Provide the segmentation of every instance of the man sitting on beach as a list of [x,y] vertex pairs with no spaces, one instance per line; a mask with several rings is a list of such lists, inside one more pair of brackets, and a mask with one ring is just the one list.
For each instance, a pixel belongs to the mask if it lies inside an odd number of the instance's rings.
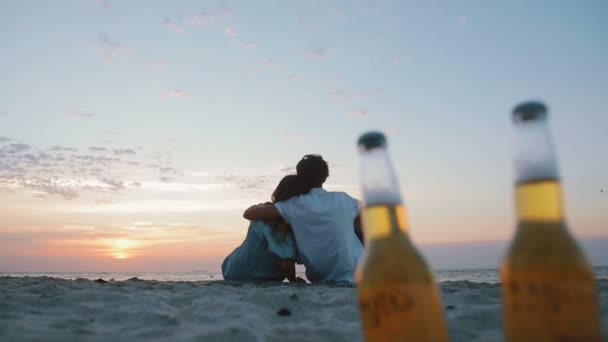
[[312,188],[308,194],[298,196],[282,202],[253,206],[245,211],[244,217],[249,220],[267,220],[281,217],[291,225],[299,251],[300,260],[306,268],[306,276],[310,282],[330,282],[353,283],[356,267],[363,253],[363,246],[353,227],[359,227],[359,202],[344,192],[328,192],[321,187],[329,175],[328,165],[320,155],[305,155],[297,165],[297,174]]

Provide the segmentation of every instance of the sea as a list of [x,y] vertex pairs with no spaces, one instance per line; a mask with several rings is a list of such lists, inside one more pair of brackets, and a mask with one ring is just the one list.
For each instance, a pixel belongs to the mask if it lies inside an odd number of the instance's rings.
[[[200,270],[189,272],[0,272],[0,276],[23,277],[40,277],[44,276],[49,277],[69,279],[76,279],[81,278],[93,280],[99,279],[120,281],[135,278],[146,280],[169,281],[206,281],[223,280],[222,273]],[[475,282],[500,283],[499,269],[447,269],[443,270],[434,270],[436,280],[440,282],[451,281],[460,281],[464,280]],[[594,267],[596,279],[608,280],[608,266]],[[297,272],[299,276],[304,277],[303,272]]]

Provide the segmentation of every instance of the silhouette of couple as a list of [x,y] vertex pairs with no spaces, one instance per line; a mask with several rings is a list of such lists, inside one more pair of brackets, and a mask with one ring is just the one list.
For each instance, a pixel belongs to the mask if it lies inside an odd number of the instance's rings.
[[306,278],[312,283],[353,283],[355,270],[363,253],[363,242],[360,221],[359,201],[343,192],[328,192],[321,187],[330,174],[327,162],[320,155],[305,155],[296,166],[297,175],[288,175],[281,180],[271,197],[272,201],[251,206],[244,213],[244,218],[251,221],[244,242],[226,257],[222,265],[223,278],[227,280],[250,281],[282,281],[286,278],[290,281],[305,281],[295,276],[295,263],[303,264],[306,269]]

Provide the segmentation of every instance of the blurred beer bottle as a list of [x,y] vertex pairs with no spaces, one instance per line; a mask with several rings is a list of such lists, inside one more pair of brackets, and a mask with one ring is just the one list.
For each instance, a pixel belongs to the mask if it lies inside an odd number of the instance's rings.
[[440,296],[432,274],[424,260],[412,243],[408,234],[408,225],[406,211],[401,199],[398,183],[386,147],[386,140],[384,134],[377,132],[369,132],[359,138],[358,143],[361,159],[361,182],[364,201],[362,213],[362,220],[367,252],[357,272],[357,284],[363,332],[366,341],[447,341],[447,332]]
[[569,232],[565,222],[558,168],[547,123],[547,109],[542,103],[528,102],[518,105],[513,111],[513,119],[518,135],[518,150],[515,157],[516,185],[515,195],[518,224],[516,233],[501,266],[501,274],[504,328],[507,341],[601,341],[601,331],[598,304],[593,272],[583,253]]

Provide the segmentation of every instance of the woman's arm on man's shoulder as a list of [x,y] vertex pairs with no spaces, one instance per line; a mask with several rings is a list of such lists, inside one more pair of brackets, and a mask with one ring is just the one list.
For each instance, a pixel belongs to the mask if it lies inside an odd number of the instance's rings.
[[266,203],[262,204],[254,205],[250,207],[244,212],[243,217],[248,220],[266,220],[280,218],[281,216],[274,204],[270,203],[271,204]]

